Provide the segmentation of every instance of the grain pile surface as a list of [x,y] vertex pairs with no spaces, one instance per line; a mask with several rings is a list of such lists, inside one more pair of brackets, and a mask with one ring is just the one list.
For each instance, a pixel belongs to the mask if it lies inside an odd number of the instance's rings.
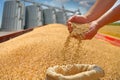
[[[79,52],[78,53],[79,50],[76,49],[77,44],[69,51],[66,54],[62,53],[66,39],[69,34],[66,26],[59,24],[51,24],[43,27],[37,28],[32,31],[21,36],[15,38],[3,43],[0,43],[0,80],[44,80],[45,78],[46,69],[51,66],[67,64],[79,63],[82,64],[95,64],[101,67],[102,67],[105,72],[106,75],[105,76],[102,80],[120,80],[120,48],[118,47],[113,46],[110,44],[106,42],[100,40],[94,39],[90,41],[88,41],[82,42],[85,44],[80,44],[84,47],[82,48],[77,48],[80,49],[84,49]],[[78,41],[74,39],[73,38],[71,42],[70,46],[71,45],[78,42]],[[77,50],[77,51],[78,52],[73,51],[73,49]]]

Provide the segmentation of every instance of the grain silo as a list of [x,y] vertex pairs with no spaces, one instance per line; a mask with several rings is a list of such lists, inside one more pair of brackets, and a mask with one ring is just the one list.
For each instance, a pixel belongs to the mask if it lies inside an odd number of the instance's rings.
[[56,22],[58,23],[65,24],[66,22],[66,17],[65,12],[61,11],[57,11],[59,12],[56,12]]
[[43,10],[44,16],[44,24],[56,23],[56,19],[55,10],[52,8],[48,8],[50,9],[45,9]]
[[30,5],[26,7],[26,28],[31,28],[37,26],[41,26],[43,23],[43,13],[42,9],[39,5],[33,4],[35,5]]
[[4,6],[3,14],[2,21],[2,30],[10,31],[14,31],[21,30],[23,29],[25,24],[24,25],[25,17],[25,8],[23,3],[19,1],[8,0],[10,1],[5,1]]

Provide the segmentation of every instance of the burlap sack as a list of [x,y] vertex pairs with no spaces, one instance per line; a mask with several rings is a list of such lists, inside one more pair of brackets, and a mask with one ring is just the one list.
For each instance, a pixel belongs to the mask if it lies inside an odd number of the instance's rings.
[[98,80],[102,77],[104,76],[104,71],[99,67],[95,65],[81,64],[72,64],[74,65],[69,65],[57,66],[51,67],[47,69],[46,76],[46,80]]

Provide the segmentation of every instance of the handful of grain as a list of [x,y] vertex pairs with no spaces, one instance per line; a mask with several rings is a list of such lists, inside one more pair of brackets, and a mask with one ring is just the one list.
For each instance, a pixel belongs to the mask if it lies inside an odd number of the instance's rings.
[[[68,54],[72,54],[70,55],[74,56],[74,54],[85,53],[86,53],[86,49],[85,51],[83,46],[85,45],[82,43],[82,41],[84,38],[84,34],[87,30],[88,32],[88,24],[81,24],[75,23],[71,23],[71,27],[73,27],[73,31],[69,34],[64,44],[64,47],[61,53],[63,54],[64,61],[67,61],[66,56],[68,56]],[[76,60],[75,58],[74,60]]]
[[70,35],[71,36],[77,38],[79,40],[83,40],[85,36],[84,37],[84,33],[88,31],[89,27],[88,28],[88,24],[81,24],[75,23],[71,23],[71,28],[72,26],[73,30]]

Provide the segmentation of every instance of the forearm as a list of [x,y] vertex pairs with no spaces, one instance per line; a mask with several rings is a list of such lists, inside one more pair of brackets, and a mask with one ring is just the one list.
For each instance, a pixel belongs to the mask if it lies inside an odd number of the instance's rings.
[[117,0],[103,0],[105,1],[101,0],[97,0],[93,6],[91,8],[85,15],[86,19],[87,17],[88,22],[90,22],[97,19],[111,8]]
[[105,25],[109,23],[110,23],[120,20],[120,5],[117,6],[117,7],[110,11],[105,14],[97,20],[96,21],[99,26],[98,28],[100,28]]

